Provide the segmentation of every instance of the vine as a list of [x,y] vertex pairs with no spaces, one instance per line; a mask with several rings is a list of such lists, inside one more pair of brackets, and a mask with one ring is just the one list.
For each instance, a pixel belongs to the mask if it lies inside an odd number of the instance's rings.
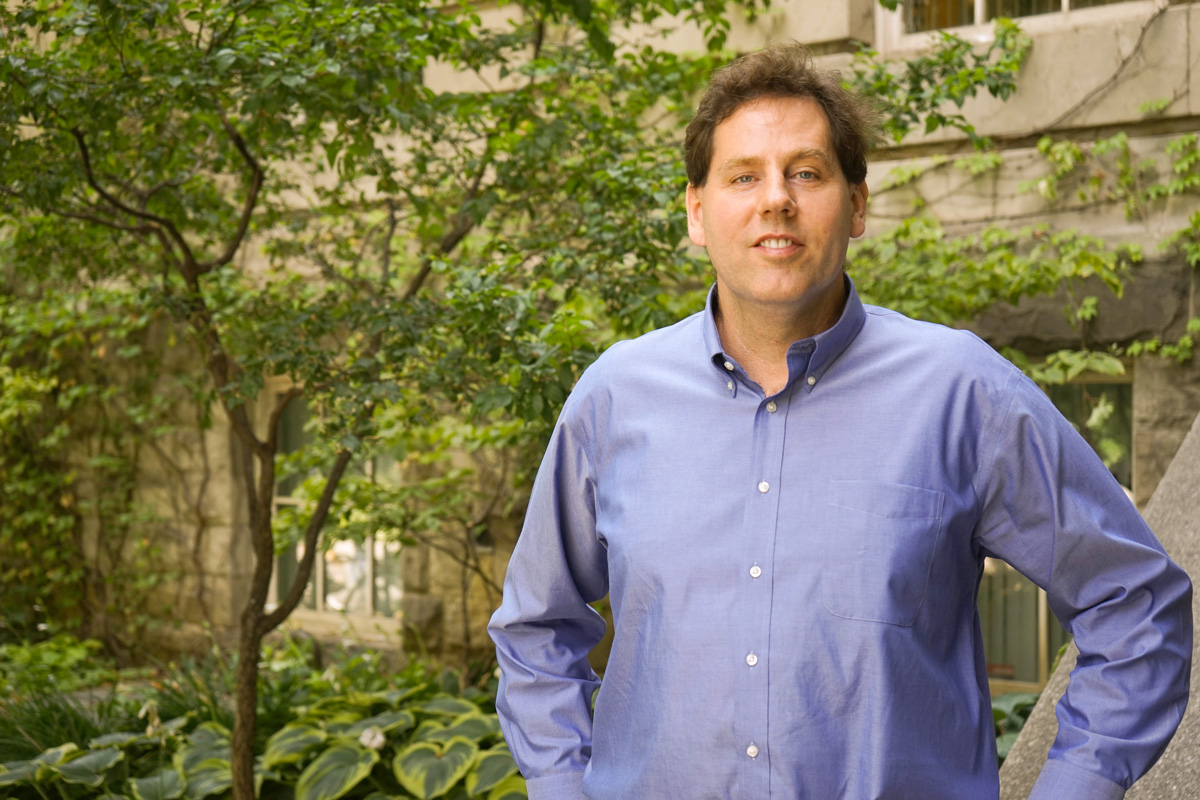
[[127,663],[146,630],[164,617],[153,599],[177,577],[162,567],[162,547],[149,533],[159,519],[139,498],[144,442],[166,431],[167,402],[155,388],[162,371],[152,347],[154,315],[136,290],[107,287],[59,288],[18,274],[1,252],[0,263],[9,267],[0,287],[0,580],[7,588],[0,602],[0,640],[32,641],[63,631],[84,631],[103,640],[116,657]]

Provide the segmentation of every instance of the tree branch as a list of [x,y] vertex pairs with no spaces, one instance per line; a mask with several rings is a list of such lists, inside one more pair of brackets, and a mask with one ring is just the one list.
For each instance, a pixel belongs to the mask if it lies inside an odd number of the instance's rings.
[[[445,234],[439,243],[438,255],[448,255],[474,227],[476,223],[465,211],[465,205],[478,196],[482,181],[491,163],[491,152],[489,148],[484,154],[477,172],[458,212],[454,229]],[[407,301],[414,297],[432,270],[433,256],[427,255],[422,260],[417,273],[410,282],[401,299]]]
[[98,195],[115,208],[129,215],[155,224],[167,233],[183,254],[183,267],[189,271],[194,270],[195,260],[191,250],[177,228],[170,220],[127,205],[106,191],[96,180],[89,153],[82,130],[73,127],[70,132],[76,140],[81,156],[87,182]]
[[[313,568],[320,533],[328,516],[338,485],[352,457],[351,450],[344,450],[340,450],[325,483],[322,494],[305,530],[304,539],[304,553],[297,567],[294,581],[287,594],[274,611],[267,614],[261,620],[258,633],[263,636],[282,623],[296,607],[302,598]],[[265,561],[268,571],[273,567],[273,559],[269,558]]]
[[222,254],[212,260],[197,265],[198,274],[204,274],[229,263],[236,254],[246,235],[264,179],[264,172],[258,161],[250,152],[242,136],[229,121],[218,104],[217,109],[223,127],[251,172],[250,186],[242,210],[237,229]]
[[388,229],[382,245],[380,287],[385,292],[390,276],[391,246],[398,223],[395,203],[392,198],[387,198],[386,203],[388,214]]

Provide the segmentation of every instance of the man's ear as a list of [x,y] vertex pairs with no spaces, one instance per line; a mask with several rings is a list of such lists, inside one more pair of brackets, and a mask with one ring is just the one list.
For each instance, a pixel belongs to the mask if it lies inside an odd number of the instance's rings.
[[859,238],[865,231],[865,221],[869,192],[867,184],[865,180],[851,187],[851,197],[852,213],[850,234],[852,238]]
[[700,247],[705,247],[706,245],[702,220],[702,202],[701,197],[702,187],[696,187],[689,182],[686,191],[686,201],[689,237],[693,244]]

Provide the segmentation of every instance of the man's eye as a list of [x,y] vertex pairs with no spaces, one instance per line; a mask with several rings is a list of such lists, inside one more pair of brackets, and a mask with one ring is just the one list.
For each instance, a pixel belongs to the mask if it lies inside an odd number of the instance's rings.
[[811,180],[817,177],[816,173],[810,170],[801,170],[795,173],[795,177],[797,177],[803,180]]
[[749,175],[741,175],[734,178],[734,183],[740,183],[745,184],[751,182],[753,179],[753,177]]

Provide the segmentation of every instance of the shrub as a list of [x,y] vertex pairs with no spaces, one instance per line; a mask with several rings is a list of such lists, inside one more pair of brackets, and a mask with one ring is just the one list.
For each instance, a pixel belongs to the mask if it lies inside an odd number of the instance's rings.
[[[378,653],[345,654],[323,670],[293,642],[287,643],[269,651],[263,668],[256,769],[259,797],[304,800],[390,800],[394,798],[512,800],[526,797],[524,783],[505,745],[494,710],[494,682],[460,692],[458,675],[416,661],[388,681]],[[42,748],[0,765],[0,795],[18,799],[126,797],[140,799],[181,797],[195,799],[228,797],[232,779],[230,726],[224,721],[233,664],[215,651],[200,662],[187,662],[151,689],[140,720],[111,718],[106,733],[97,716],[93,726],[62,727],[58,746]]]

